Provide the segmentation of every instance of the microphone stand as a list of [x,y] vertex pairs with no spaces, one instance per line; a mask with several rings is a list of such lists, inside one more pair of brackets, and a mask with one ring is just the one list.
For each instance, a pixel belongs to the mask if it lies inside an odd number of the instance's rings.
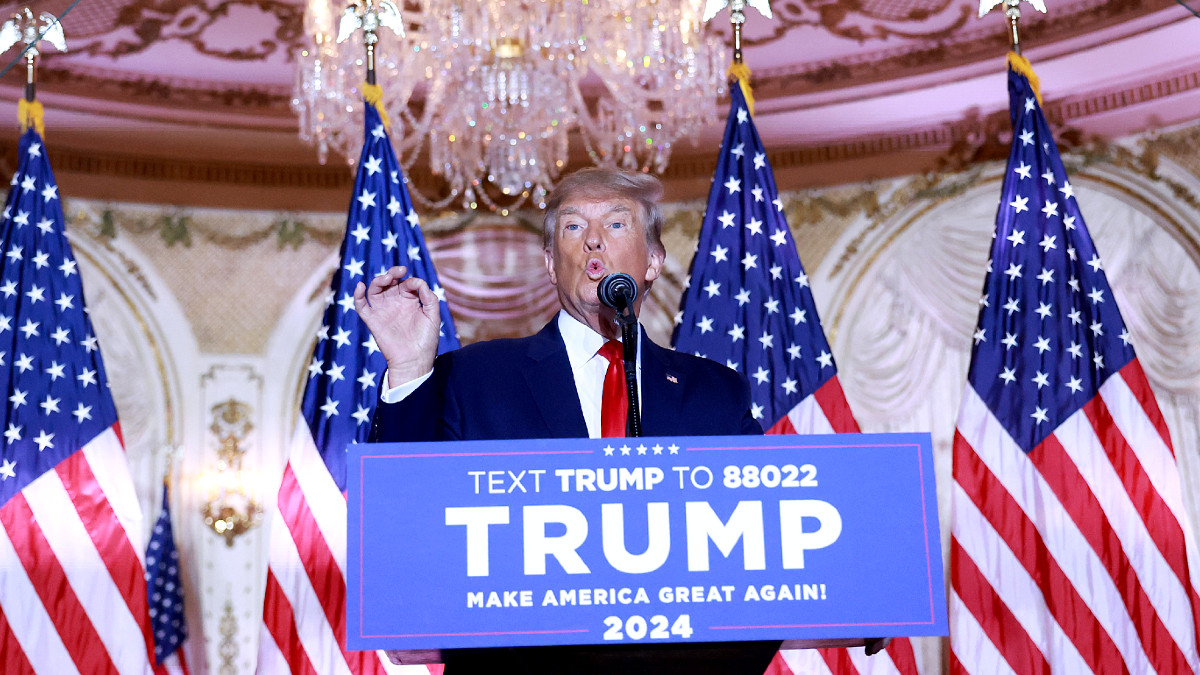
[[627,301],[621,303],[621,308],[616,310],[616,319],[621,328],[622,338],[624,371],[627,389],[628,408],[626,436],[631,437],[642,437],[639,397],[636,377],[637,355],[637,341],[640,337],[637,328],[637,318],[633,311],[632,305],[625,297],[620,296]]

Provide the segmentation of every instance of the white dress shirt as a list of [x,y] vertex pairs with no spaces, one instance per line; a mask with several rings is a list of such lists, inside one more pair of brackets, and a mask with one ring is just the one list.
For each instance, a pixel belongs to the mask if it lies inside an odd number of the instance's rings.
[[[598,439],[601,435],[601,417],[604,379],[608,368],[608,360],[596,353],[608,340],[564,311],[560,311],[557,318],[559,330],[565,345],[589,437]],[[414,391],[432,375],[432,370],[422,376],[397,386],[385,389],[381,396],[382,401],[389,404],[401,401]],[[640,402],[641,394],[641,349],[638,341],[638,359],[636,373]],[[384,382],[388,382],[386,373]]]

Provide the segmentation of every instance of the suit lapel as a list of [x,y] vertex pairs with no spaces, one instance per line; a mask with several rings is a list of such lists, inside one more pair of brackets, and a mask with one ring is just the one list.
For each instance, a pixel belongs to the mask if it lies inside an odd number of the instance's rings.
[[587,427],[583,417],[578,395],[566,350],[555,318],[531,339],[526,354],[527,366],[521,370],[550,437],[568,438],[588,436]]
[[660,436],[678,433],[682,403],[684,376],[666,365],[663,354],[666,350],[649,339],[642,330],[641,335],[642,380],[641,385],[642,427],[644,436]]

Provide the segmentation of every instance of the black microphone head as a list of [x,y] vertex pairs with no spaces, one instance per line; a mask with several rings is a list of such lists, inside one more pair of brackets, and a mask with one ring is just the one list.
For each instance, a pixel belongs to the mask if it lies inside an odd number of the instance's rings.
[[627,305],[631,305],[638,296],[638,287],[632,276],[626,273],[613,273],[601,280],[597,291],[598,297],[602,304],[615,309],[620,309]]

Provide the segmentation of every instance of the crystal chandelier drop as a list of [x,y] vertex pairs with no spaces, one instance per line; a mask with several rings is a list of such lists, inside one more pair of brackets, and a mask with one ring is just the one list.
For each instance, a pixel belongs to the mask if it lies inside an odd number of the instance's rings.
[[[430,208],[457,202],[468,208],[510,209],[530,199],[539,207],[566,165],[569,149],[576,148],[597,164],[658,173],[666,167],[674,143],[716,120],[718,98],[724,94],[728,51],[720,40],[703,29],[699,0],[408,0],[398,9],[387,0],[356,0],[348,8],[325,0],[308,0],[305,16],[306,46],[296,55],[297,77],[292,105],[299,116],[301,138],[317,147],[322,164],[331,150],[354,163],[362,144],[361,84],[366,77],[364,39],[375,40],[375,67],[398,156],[407,173],[427,171],[440,178],[440,188],[426,195],[415,180],[408,184],[415,200]],[[399,14],[404,34],[381,27],[375,32],[339,30],[342,17],[357,16],[359,24],[371,24],[372,13],[392,16]]]

